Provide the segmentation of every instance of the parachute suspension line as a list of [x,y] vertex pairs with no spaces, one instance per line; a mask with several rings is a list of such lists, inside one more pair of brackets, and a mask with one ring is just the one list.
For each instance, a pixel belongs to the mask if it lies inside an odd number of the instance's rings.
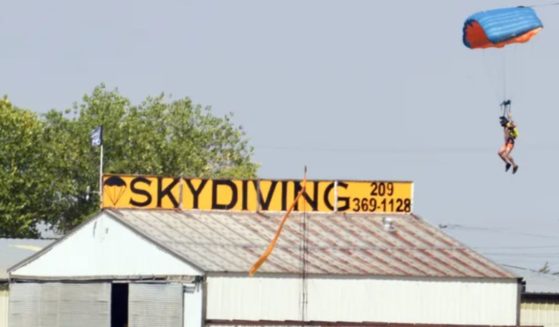
[[[513,44],[519,44],[528,42],[543,29],[543,25],[533,8],[518,6],[517,7],[501,8],[478,12],[470,16],[465,20],[463,28],[463,42],[466,47],[472,49],[503,48]],[[502,65],[497,64],[496,66],[502,66],[501,76],[497,79],[502,78],[502,96],[506,101],[510,96],[507,83],[508,76],[507,61],[505,54],[503,52]],[[555,0],[555,3],[549,3],[546,5],[559,5],[559,1]],[[498,90],[498,81],[495,86]]]
[[510,118],[511,116],[511,100],[509,99],[505,99],[500,105],[501,110],[502,112],[501,116],[504,117]]
[[483,71],[485,75],[487,81],[493,94],[492,94],[496,102],[503,100],[502,73],[502,53],[497,53],[493,51],[489,50],[490,51],[482,51],[481,62],[483,66]]
[[502,64],[502,73],[503,97],[503,101],[506,101],[507,99],[507,62],[506,49],[503,49]]

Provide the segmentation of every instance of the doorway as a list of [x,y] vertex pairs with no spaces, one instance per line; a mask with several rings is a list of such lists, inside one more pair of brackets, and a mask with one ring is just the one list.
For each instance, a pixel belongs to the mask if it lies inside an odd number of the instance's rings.
[[129,287],[129,283],[113,283],[111,291],[111,327],[128,327],[128,309]]

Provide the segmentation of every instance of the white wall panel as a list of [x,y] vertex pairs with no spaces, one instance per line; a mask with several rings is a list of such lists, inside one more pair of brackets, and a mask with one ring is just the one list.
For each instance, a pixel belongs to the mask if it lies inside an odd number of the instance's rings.
[[521,303],[521,325],[528,326],[559,327],[559,304],[555,303],[535,302]]
[[258,320],[296,320],[300,319],[300,307],[299,302],[301,281],[296,279],[274,278],[222,277],[208,277],[207,282],[207,314],[206,319],[235,319]]
[[2,289],[3,285],[0,285],[0,327],[7,327],[8,325],[8,316],[9,298],[9,294],[7,290]]
[[185,284],[184,287],[184,307],[183,311],[184,319],[184,327],[201,327],[204,325],[203,318],[203,289],[201,283]]
[[[364,279],[321,278],[308,280],[308,297],[307,320],[330,321],[416,323],[500,325],[516,325],[517,285],[515,281],[505,282],[456,281],[405,279]],[[300,296],[302,287],[301,280],[296,278],[279,278],[209,277],[208,282],[207,319],[286,320],[301,320]]]
[[200,275],[200,272],[141,237],[108,215],[104,214],[88,223],[60,243],[56,244],[46,253],[12,272],[12,276],[70,277],[81,276],[87,277],[96,276],[124,276],[179,275]]
[[132,283],[129,286],[129,327],[183,327],[183,288],[182,284],[154,284]]
[[62,283],[14,283],[10,287],[9,327],[110,327],[111,321],[110,303],[111,295],[111,285],[107,283],[82,283],[78,284]]
[[[516,325],[517,295],[517,286],[516,282],[504,283],[443,281],[393,280],[387,279],[383,280],[363,279],[344,280],[340,279],[318,279],[309,281],[309,297],[308,316],[310,320],[316,320],[320,317],[326,317],[326,320],[343,320],[347,317],[358,317],[358,321],[404,322],[412,323],[471,324],[508,325]],[[338,302],[334,306],[332,301]]]

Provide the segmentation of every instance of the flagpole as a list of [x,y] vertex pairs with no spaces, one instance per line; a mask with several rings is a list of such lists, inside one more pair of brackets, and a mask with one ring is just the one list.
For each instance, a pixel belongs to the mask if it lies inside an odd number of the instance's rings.
[[95,147],[100,147],[99,171],[99,189],[98,193],[99,197],[99,204],[102,209],[103,205],[103,126],[101,125],[93,129],[90,133],[91,145]]
[[102,209],[103,205],[103,144],[101,144],[100,147],[100,155],[99,174],[99,192],[100,206]]

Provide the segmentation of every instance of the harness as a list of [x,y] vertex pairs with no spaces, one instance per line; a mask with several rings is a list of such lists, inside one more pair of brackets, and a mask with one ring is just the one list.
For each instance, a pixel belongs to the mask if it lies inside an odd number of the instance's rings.
[[506,126],[509,132],[509,136],[514,139],[516,139],[517,138],[519,134],[518,132],[518,128],[512,125],[512,123],[508,122]]
[[511,100],[504,100],[500,105],[502,111],[502,115],[499,117],[500,121],[500,125],[505,128],[507,128],[510,141],[514,142],[514,141],[518,136],[519,135],[517,127],[513,125],[513,124],[507,117],[511,118]]

